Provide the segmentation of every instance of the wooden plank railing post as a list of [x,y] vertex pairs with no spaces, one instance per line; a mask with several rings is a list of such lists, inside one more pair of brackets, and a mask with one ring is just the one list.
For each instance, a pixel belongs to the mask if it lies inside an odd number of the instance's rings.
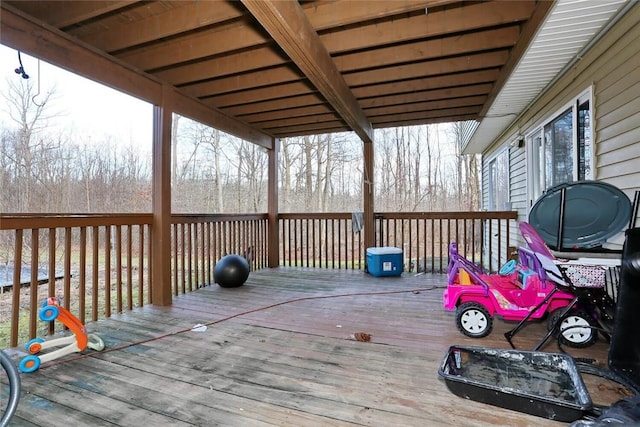
[[363,185],[363,220],[364,226],[363,230],[364,234],[364,247],[366,248],[375,246],[375,220],[374,215],[375,209],[374,198],[374,177],[373,173],[374,169],[374,147],[373,143],[365,143],[363,145],[364,156]]
[[278,196],[278,163],[280,144],[280,140],[273,138],[273,148],[268,151],[268,241],[268,267],[273,268],[279,266],[279,250],[280,244],[279,239]]
[[152,274],[153,280],[151,284],[152,289],[152,303],[161,306],[171,305],[172,300],[171,283],[171,153],[171,129],[172,125],[171,96],[171,88],[164,84],[162,92],[162,100],[159,105],[154,105],[153,114],[153,165],[152,192],[153,196],[152,205],[153,217],[151,238],[153,242]]

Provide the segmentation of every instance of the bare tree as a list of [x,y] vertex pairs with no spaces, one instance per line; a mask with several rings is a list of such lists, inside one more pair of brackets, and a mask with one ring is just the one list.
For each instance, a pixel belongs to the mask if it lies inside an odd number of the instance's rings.
[[17,201],[13,211],[24,212],[39,212],[38,206],[40,202],[32,193],[34,185],[34,178],[44,166],[47,160],[44,155],[52,149],[48,140],[38,135],[47,126],[48,120],[58,115],[49,112],[48,106],[53,97],[55,90],[50,91],[40,97],[37,104],[34,100],[37,94],[30,80],[20,79],[7,80],[8,91],[1,94],[6,102],[5,111],[13,122],[17,125],[17,130],[9,140],[4,154],[15,167],[14,171],[16,179],[14,185],[21,196]]

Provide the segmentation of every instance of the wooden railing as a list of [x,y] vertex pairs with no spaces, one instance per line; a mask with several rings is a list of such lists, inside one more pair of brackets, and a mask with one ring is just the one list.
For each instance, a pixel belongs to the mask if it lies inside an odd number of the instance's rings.
[[397,247],[403,249],[406,272],[419,272],[445,273],[448,262],[448,251],[450,242],[457,242],[458,252],[466,258],[489,271],[495,271],[507,261],[512,254],[515,242],[511,242],[511,232],[517,230],[515,222],[518,213],[512,211],[498,212],[433,212],[411,213],[376,213],[376,245]]
[[364,259],[365,255],[362,234],[353,230],[352,213],[313,213],[295,214],[279,214],[280,250],[280,264],[287,266],[300,266],[317,268],[360,269],[364,267]]
[[[17,345],[37,336],[54,333],[61,326],[54,323],[44,324],[38,320],[38,312],[42,302],[49,296],[59,297],[64,305],[82,321],[94,320],[150,303],[152,296],[151,253],[151,214],[92,214],[88,215],[56,214],[12,215],[2,214],[0,218],[0,284],[9,284],[0,288],[0,348]],[[266,266],[267,215],[172,215],[172,291],[176,295],[213,283],[213,267],[217,259],[228,253],[241,253],[249,259],[254,270]]]
[[213,270],[216,261],[223,256],[231,253],[240,254],[248,260],[253,270],[264,268],[267,264],[267,214],[226,215],[222,214],[203,215],[175,214],[172,217],[172,282],[174,295],[185,293],[206,285],[213,283]]
[[[10,214],[1,214],[0,219],[0,283],[10,282],[0,289],[0,347],[15,346],[35,337],[56,332],[60,324],[39,322],[38,311],[42,302],[49,296],[59,297],[64,305],[84,323],[150,303],[153,296],[151,262],[153,249],[151,244],[152,218],[151,214]],[[515,212],[439,212],[435,213],[376,213],[376,245],[402,247],[405,260],[404,272],[445,272],[449,242],[457,241],[460,254],[488,269],[496,269],[508,256]],[[172,294],[179,295],[213,283],[213,270],[216,260],[229,253],[238,253],[246,257],[254,270],[264,268],[268,262],[268,222],[266,214],[242,215],[200,215],[172,214],[171,278]],[[327,268],[364,269],[366,254],[362,233],[355,227],[350,213],[329,214],[280,214],[279,219],[279,265]],[[23,267],[31,271],[23,278],[22,269],[13,266]]]
[[[416,213],[375,213],[375,236],[376,246],[394,246],[402,249],[405,262],[404,271],[419,273],[423,272],[442,273],[446,271],[449,243],[457,241],[459,252],[465,257],[489,270],[496,270],[508,259],[514,243],[510,239],[511,232],[515,230],[516,212],[420,212]],[[323,214],[279,214],[280,248],[280,265],[301,267],[363,269],[366,256],[362,235],[354,225],[352,213],[327,213]]]

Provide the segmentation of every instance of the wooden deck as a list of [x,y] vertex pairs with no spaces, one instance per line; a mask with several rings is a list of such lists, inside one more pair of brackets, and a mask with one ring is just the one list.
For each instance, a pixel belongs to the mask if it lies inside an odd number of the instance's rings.
[[[437,369],[450,345],[461,344],[509,348],[503,334],[514,325],[497,320],[492,335],[481,340],[466,338],[456,330],[453,314],[442,309],[443,276],[427,275],[375,278],[359,271],[282,268],[253,272],[242,288],[226,289],[214,285],[176,298],[172,307],[150,306],[87,325],[87,329],[103,337],[107,347],[102,353],[90,351],[45,364],[37,372],[21,375],[24,389],[13,426],[80,426],[258,426],[262,425],[305,426],[397,425],[406,426],[466,425],[553,426],[565,424],[463,399],[452,394],[438,376]],[[519,349],[531,349],[544,334],[545,324],[530,324],[514,340]],[[606,404],[621,398],[613,386],[598,379],[587,383],[593,400],[611,399]],[[596,358],[605,364],[608,345],[602,340],[585,350],[568,349],[573,356]],[[357,341],[354,336],[358,331],[372,335],[370,342]],[[208,326],[205,332],[190,331],[197,323]],[[14,348],[13,355],[17,363],[24,354]],[[558,351],[557,345],[551,342],[544,351]]]

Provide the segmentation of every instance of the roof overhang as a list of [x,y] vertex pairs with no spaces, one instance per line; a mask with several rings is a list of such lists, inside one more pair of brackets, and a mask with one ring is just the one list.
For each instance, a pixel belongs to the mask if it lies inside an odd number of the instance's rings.
[[554,4],[520,60],[487,110],[481,113],[481,120],[469,123],[469,138],[463,149],[463,154],[483,153],[498,139],[502,137],[511,125],[549,88],[569,69],[573,66],[592,45],[636,3],[635,1],[617,0],[606,1],[598,0],[560,0]]

